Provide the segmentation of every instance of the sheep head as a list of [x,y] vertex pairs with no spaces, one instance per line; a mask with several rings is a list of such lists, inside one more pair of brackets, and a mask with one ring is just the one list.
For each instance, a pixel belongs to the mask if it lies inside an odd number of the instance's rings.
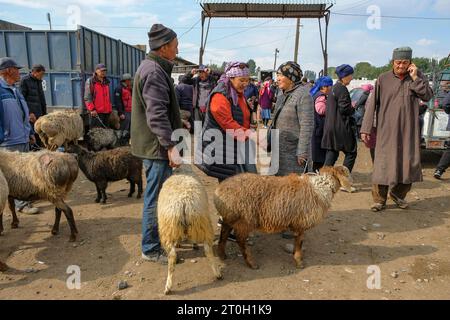
[[337,183],[337,187],[335,191],[334,192],[338,191],[340,187],[342,187],[347,190],[350,191],[351,188],[353,183],[353,180],[351,176],[350,172],[348,168],[344,166],[339,166],[335,167],[324,167],[319,170],[320,175],[328,175],[332,176]]

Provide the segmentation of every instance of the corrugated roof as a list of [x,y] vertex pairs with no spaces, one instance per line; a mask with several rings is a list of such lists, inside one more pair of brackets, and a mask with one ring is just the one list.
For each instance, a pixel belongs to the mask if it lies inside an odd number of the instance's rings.
[[324,16],[327,7],[334,5],[336,1],[332,0],[251,0],[244,1],[232,0],[197,0],[203,9],[205,14],[210,17],[218,17],[227,18],[236,17],[259,18],[319,18]]
[[245,1],[239,0],[197,0],[201,4],[245,4],[243,3],[250,4],[274,4],[285,5],[289,4],[296,5],[315,5],[319,4],[328,5],[336,4],[336,0],[249,0]]

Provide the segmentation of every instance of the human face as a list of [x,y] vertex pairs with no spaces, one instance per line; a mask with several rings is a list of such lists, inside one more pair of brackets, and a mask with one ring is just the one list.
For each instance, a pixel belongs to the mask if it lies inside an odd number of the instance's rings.
[[10,85],[12,85],[20,81],[20,74],[19,69],[14,67],[10,67],[3,71],[2,74],[5,81]]
[[283,90],[285,91],[290,89],[293,88],[294,84],[294,82],[287,77],[280,73],[277,73],[277,82],[279,89]]
[[248,86],[249,82],[249,77],[234,77],[236,78],[231,78],[230,81],[234,89],[239,93],[243,93],[246,87]]
[[172,41],[165,45],[160,48],[159,50],[161,57],[162,57],[170,61],[176,60],[175,59],[178,53],[178,39],[176,38],[172,40]]
[[203,71],[202,70],[199,74],[199,77],[201,81],[205,81],[208,77],[208,76],[207,72]]
[[106,69],[97,69],[95,72],[98,78],[103,79],[106,77],[107,71]]
[[408,69],[411,63],[411,61],[409,60],[394,60],[393,63],[393,69],[395,74],[398,75],[405,75],[408,73]]
[[333,87],[329,86],[325,86],[327,87],[322,87],[320,91],[324,93],[325,95],[329,95],[330,91],[331,93],[331,88]]
[[38,72],[34,71],[33,73],[32,71],[32,76],[37,79],[40,80],[42,80],[43,79],[45,75],[45,71],[42,71]]
[[341,79],[341,82],[346,86],[348,86],[351,82],[353,79],[353,74],[352,74],[350,75],[349,75]]

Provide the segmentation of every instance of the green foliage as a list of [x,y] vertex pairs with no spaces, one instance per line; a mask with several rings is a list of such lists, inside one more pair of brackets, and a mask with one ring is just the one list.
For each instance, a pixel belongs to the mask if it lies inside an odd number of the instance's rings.
[[256,63],[253,59],[249,59],[247,62],[247,63],[249,67],[251,76],[253,76],[257,75],[256,72]]
[[316,80],[316,72],[310,70],[306,70],[304,73],[304,77],[305,77],[309,80]]

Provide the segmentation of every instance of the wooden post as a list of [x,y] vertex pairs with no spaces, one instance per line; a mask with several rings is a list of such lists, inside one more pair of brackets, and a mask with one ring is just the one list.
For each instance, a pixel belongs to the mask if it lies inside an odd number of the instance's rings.
[[295,47],[294,54],[294,62],[298,63],[298,53],[299,47],[300,29],[300,18],[297,18],[296,31]]

